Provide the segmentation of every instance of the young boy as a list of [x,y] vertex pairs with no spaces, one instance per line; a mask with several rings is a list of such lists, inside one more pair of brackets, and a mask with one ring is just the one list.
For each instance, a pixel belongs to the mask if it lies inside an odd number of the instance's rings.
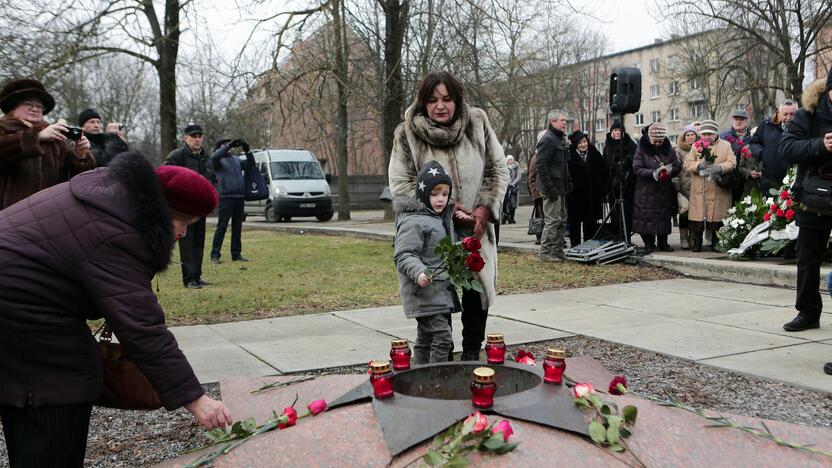
[[438,161],[430,161],[422,168],[417,177],[416,198],[398,197],[392,202],[397,216],[393,258],[398,272],[401,296],[406,317],[417,319],[417,337],[414,347],[414,362],[418,364],[448,361],[452,346],[451,313],[455,311],[454,288],[445,272],[432,279],[428,277],[429,271],[439,269],[442,259],[433,251],[439,241],[450,235],[453,240],[453,201],[451,197],[452,181]]

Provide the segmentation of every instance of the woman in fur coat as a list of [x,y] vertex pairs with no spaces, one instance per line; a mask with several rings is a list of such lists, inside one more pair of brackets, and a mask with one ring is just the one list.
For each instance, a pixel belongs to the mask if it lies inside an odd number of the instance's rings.
[[483,286],[483,294],[470,290],[462,290],[463,351],[461,360],[478,360],[484,336],[488,309],[496,300],[497,250],[494,223],[499,223],[502,203],[509,180],[504,153],[484,111],[464,104],[462,84],[448,72],[430,72],[420,84],[415,102],[406,110],[404,121],[397,127],[388,171],[390,187],[393,196],[411,196],[416,191],[416,178],[421,168],[429,161],[436,160],[447,170],[453,181],[455,202],[454,223],[459,238],[471,235],[481,239],[481,253],[486,266],[475,276]]

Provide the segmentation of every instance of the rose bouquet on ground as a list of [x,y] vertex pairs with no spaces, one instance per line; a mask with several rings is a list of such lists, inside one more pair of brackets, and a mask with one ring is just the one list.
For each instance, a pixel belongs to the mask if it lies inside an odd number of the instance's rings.
[[[723,225],[717,233],[718,242],[717,246],[718,250],[730,253],[734,249],[739,248],[748,235],[755,226],[759,224],[761,218],[766,211],[767,207],[764,197],[754,188],[751,193],[736,203],[736,205],[728,210],[727,215],[722,221]],[[753,249],[746,249],[735,257],[741,257],[750,255]]]
[[447,272],[449,279],[454,286],[483,293],[482,284],[474,277],[474,273],[480,272],[485,267],[485,262],[480,254],[481,244],[480,240],[474,237],[466,237],[460,242],[454,243],[449,236],[439,242],[435,250],[442,260],[439,268],[429,271],[428,276],[432,279],[442,272]]
[[794,244],[799,230],[795,220],[798,203],[794,201],[791,189],[796,173],[796,168],[791,168],[788,172],[778,193],[767,200],[769,204],[767,212],[762,216],[762,220],[770,223],[768,238],[760,243],[760,253],[767,256],[775,256]]
[[463,421],[456,424],[434,438],[431,449],[420,459],[430,466],[464,467],[469,464],[466,454],[475,451],[482,451],[500,455],[510,452],[516,448],[519,443],[509,441],[514,432],[509,420],[500,420],[490,425],[486,416],[477,411]]

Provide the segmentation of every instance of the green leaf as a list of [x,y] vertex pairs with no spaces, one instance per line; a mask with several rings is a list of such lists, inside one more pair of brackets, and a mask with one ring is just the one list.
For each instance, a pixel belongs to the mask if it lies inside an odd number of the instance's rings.
[[620,438],[619,425],[611,423],[607,429],[606,434],[607,440],[611,445],[615,445],[620,442]]
[[496,452],[501,455],[512,451],[519,445],[519,441],[518,443],[509,443],[498,449],[497,450]]
[[572,400],[576,405],[583,408],[587,408],[591,406],[589,402],[584,398],[576,398]]
[[589,425],[589,433],[591,438],[594,442],[598,444],[602,444],[606,442],[606,430],[602,424],[596,420],[592,420]]
[[423,456],[423,459],[427,465],[433,466],[442,465],[443,459],[436,451],[430,450]]
[[611,407],[607,404],[603,404],[600,410],[600,411],[603,415],[608,416],[611,414]]
[[603,401],[598,395],[594,394],[591,394],[587,397],[593,406],[600,409],[604,405]]
[[623,407],[622,414],[625,422],[632,425],[636,424],[637,415],[638,411],[636,407],[631,405]]
[[483,294],[484,292],[482,285],[478,280],[472,280],[471,282],[471,286],[473,290],[477,291],[478,293]]
[[620,436],[623,438],[627,438],[631,436],[632,434],[627,427],[623,426],[619,429],[620,431]]
[[205,432],[206,437],[208,437],[212,442],[217,443],[225,441],[229,439],[230,435],[222,428],[216,428],[209,431]]
[[470,434],[472,432],[473,428],[477,421],[476,418],[470,418],[469,420],[465,421],[463,425],[462,424],[461,434],[464,435]]
[[622,446],[618,444],[613,444],[609,447],[612,451],[620,453],[625,451],[625,448]]
[[504,438],[502,434],[494,434],[481,444],[491,451],[497,450],[502,447],[505,443]]
[[465,457],[459,456],[455,456],[449,460],[445,466],[449,468],[468,468],[469,462]]

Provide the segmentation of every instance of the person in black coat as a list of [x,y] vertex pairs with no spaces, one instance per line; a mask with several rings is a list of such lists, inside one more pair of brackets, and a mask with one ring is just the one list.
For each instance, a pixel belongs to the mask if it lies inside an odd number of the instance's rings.
[[[797,111],[797,103],[789,98],[781,104],[774,116],[761,122],[752,136],[749,143],[750,149],[754,158],[761,165],[760,190],[764,196],[771,196],[770,189],[779,190],[790,164],[779,155],[779,146],[782,135]],[[741,161],[739,170],[747,174],[750,172],[745,169],[745,161]]]
[[11,466],[83,466],[91,406],[102,395],[102,369],[97,343],[86,321],[104,318],[126,352],[152,384],[165,408],[171,410],[184,406],[207,428],[221,427],[231,422],[231,415],[223,404],[206,396],[185,356],[165,324],[164,312],[151,288],[152,278],[168,266],[174,243],[185,234],[187,225],[211,211],[217,204],[217,193],[209,183],[193,171],[178,167],[163,166],[156,170],[142,154],[126,152],[114,159],[108,167],[85,172],[67,181],[42,191],[0,211],[0,403],[0,416]]
[[603,204],[606,198],[609,171],[602,155],[593,145],[589,144],[588,136],[578,129],[569,136],[570,145],[569,170],[573,183],[573,189],[567,197],[567,217],[570,228],[570,242],[573,247],[593,237],[597,228],[597,220],[603,217]]
[[[232,261],[248,261],[242,254],[242,244],[241,237],[242,225],[245,215],[245,197],[246,191],[244,171],[253,169],[256,165],[254,157],[247,142],[243,140],[233,140],[229,138],[220,138],[215,145],[215,149],[211,156],[211,163],[217,177],[220,199],[218,213],[218,220],[212,244],[211,259],[213,263],[220,263],[222,245],[229,221],[232,225],[231,240],[231,255]],[[244,160],[240,157],[229,152],[233,147],[241,147],[245,156]]]
[[[792,188],[794,201],[800,202],[803,182],[808,172],[832,171],[832,72],[827,79],[817,80],[803,92],[803,108],[797,111],[780,143],[780,155],[787,163],[798,164],[796,178]],[[820,275],[820,266],[826,255],[826,250],[832,228],[832,213],[821,213],[797,210],[796,221],[799,231],[797,242],[797,288],[795,306],[798,312],[796,317],[783,325],[784,330],[794,332],[818,328],[822,310],[822,299],[819,291]],[[828,363],[824,370],[832,375],[832,363]]]
[[[182,278],[185,287],[191,289],[199,289],[210,284],[202,279],[202,267],[205,247],[206,221],[204,217],[188,227],[187,235],[179,244]],[[212,182],[216,179],[208,154],[202,146],[204,137],[203,129],[198,125],[192,124],[184,127],[183,146],[171,152],[166,159],[165,164],[185,167],[195,171]]]
[[544,226],[538,258],[545,262],[562,262],[565,258],[565,242],[564,238],[565,225],[567,221],[566,197],[572,189],[572,182],[568,167],[569,155],[569,149],[565,133],[567,122],[567,113],[562,110],[553,110],[547,115],[548,123],[546,132],[538,139],[536,168],[537,172],[537,187],[543,198]]
[[669,140],[666,136],[666,127],[658,121],[647,127],[639,142],[633,163],[633,168],[636,180],[633,220],[633,231],[640,234],[645,245],[645,253],[651,253],[657,248],[663,251],[673,251],[667,241],[672,228],[671,219],[675,212],[675,191],[670,180],[681,172],[681,165]]
[[619,196],[620,189],[623,189],[624,217],[627,232],[623,234],[629,239],[633,231],[633,207],[635,188],[635,177],[633,173],[633,160],[637,146],[631,137],[625,132],[620,122],[616,119],[606,137],[603,153],[604,161],[610,169],[610,181],[609,200],[610,206],[615,207],[615,213],[610,231],[621,234],[621,215],[615,202]]
[[102,128],[103,124],[100,115],[94,109],[88,108],[81,112],[78,117],[78,126],[82,128],[84,134],[89,140],[91,145],[90,150],[96,160],[97,167],[102,167],[107,166],[112,159],[118,154],[129,151],[129,147],[125,141],[123,132],[119,123],[109,123],[106,128],[106,131]]

